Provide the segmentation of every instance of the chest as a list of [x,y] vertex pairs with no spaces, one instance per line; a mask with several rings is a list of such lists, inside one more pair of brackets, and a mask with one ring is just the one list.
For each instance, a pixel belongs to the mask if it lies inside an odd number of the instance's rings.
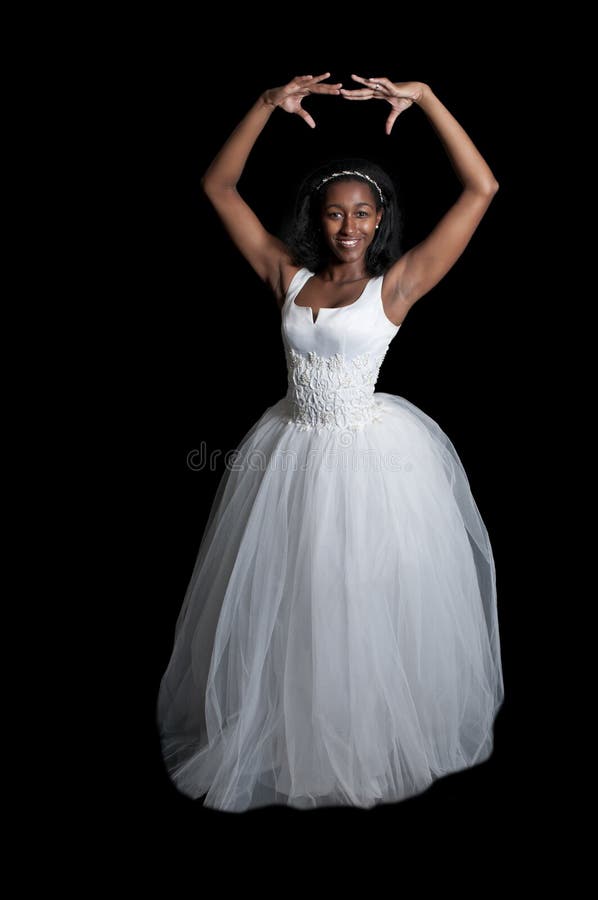
[[316,312],[319,308],[335,309],[351,305],[357,301],[364,291],[369,279],[368,277],[339,285],[329,282],[319,281],[314,278],[309,279],[299,292],[295,300],[297,306],[311,307]]

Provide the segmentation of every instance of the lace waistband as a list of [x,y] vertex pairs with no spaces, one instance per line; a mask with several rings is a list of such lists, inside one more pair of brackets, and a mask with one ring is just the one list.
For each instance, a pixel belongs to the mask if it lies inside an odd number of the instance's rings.
[[303,355],[291,349],[287,356],[289,383],[286,398],[289,404],[289,422],[301,428],[356,429],[381,418],[380,405],[374,395],[374,388],[383,356],[377,356],[368,352],[349,359],[339,353],[329,357],[322,357],[313,352]]

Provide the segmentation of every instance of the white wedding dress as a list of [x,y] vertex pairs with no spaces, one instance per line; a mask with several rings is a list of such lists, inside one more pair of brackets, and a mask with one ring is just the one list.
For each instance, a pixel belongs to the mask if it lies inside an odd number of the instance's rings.
[[163,758],[172,782],[181,792],[215,809],[238,812],[279,803],[302,809],[336,805],[371,807],[381,802],[397,802],[426,790],[435,779],[485,761],[493,751],[493,721],[504,698],[494,564],[489,538],[453,444],[432,419],[401,396],[374,391],[379,368],[399,328],[387,318],[381,301],[382,276],[370,280],[359,299],[347,307],[320,309],[314,322],[312,308],[298,306],[294,300],[312,273],[301,268],[292,279],[282,310],[282,332],[290,380],[287,395],[267,409],[242,440],[218,487],[177,623],[172,654],[159,688],[157,715]]

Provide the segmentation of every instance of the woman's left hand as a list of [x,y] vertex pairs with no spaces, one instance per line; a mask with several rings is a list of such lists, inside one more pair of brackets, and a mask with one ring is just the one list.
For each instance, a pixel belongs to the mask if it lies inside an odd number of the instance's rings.
[[351,90],[341,89],[340,93],[345,99],[354,100],[383,99],[390,103],[392,108],[386,123],[386,134],[390,134],[395,121],[401,113],[415,102],[420,101],[426,86],[423,82],[414,82],[392,83],[388,78],[365,78],[352,74],[352,79],[366,86],[364,88]]

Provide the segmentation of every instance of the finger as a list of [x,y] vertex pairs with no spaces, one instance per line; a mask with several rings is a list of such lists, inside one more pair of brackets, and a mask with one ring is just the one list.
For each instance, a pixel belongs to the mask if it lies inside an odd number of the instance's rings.
[[373,89],[379,96],[389,96],[389,90],[386,84],[384,83],[385,79],[380,79],[372,78],[368,80],[369,84]]
[[315,121],[309,113],[303,108],[299,107],[297,111],[297,115],[304,119],[306,122],[312,129],[316,127]]
[[319,84],[309,88],[309,92],[315,94],[339,94],[342,83],[334,85],[323,85]]
[[400,113],[400,110],[393,109],[389,115],[386,122],[386,134],[390,135],[393,126]]
[[327,72],[323,74],[318,76],[311,77],[313,82],[317,83],[329,77],[330,77],[331,72]]
[[345,89],[341,89],[340,93],[347,99],[369,99],[375,96],[375,91],[370,88],[364,88],[362,89],[357,89],[351,90]]
[[381,82],[385,79],[369,78],[363,78],[352,74],[353,79],[365,85],[370,88],[375,92],[372,96],[378,95],[379,96],[388,96],[388,95],[384,88],[385,86]]
[[311,82],[313,76],[297,76],[290,81],[286,87],[292,91],[296,91],[300,89],[305,89],[307,85]]

